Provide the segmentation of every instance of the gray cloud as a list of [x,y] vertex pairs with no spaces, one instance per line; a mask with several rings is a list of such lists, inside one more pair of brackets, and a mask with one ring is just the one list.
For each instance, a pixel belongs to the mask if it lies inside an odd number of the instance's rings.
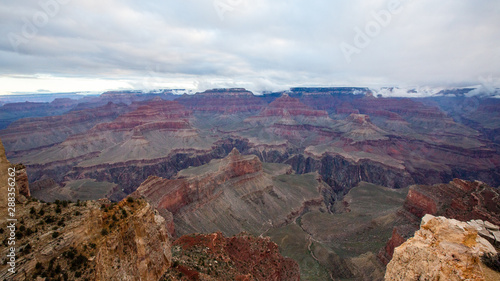
[[[500,23],[500,1],[450,1],[411,0],[401,1],[401,12],[392,16],[387,26],[382,26],[376,36],[370,36],[370,43],[347,61],[340,47],[343,42],[354,45],[357,27],[362,30],[374,20],[373,14],[387,9],[390,0],[361,1],[245,0],[183,0],[128,1],[66,0],[53,15],[45,12],[40,4],[58,0],[4,1],[0,4],[0,77],[41,74],[62,77],[106,78],[127,81],[134,87],[143,84],[154,68],[154,81],[192,81],[194,85],[242,85],[257,90],[278,88],[296,85],[346,85],[379,86],[387,85],[460,86],[480,84],[480,77],[500,77],[500,39],[498,35]],[[39,13],[46,13],[48,21],[38,27],[31,39],[22,35],[27,21],[33,23]],[[232,8],[223,13],[222,21],[213,3],[224,3]],[[11,42],[13,34],[22,38],[17,50],[13,50]]]

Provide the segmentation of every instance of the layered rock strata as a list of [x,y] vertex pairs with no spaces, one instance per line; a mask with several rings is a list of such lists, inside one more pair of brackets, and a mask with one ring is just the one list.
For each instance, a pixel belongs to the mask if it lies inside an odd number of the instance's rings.
[[443,217],[436,217],[427,214],[423,217],[420,228],[413,237],[395,249],[394,256],[387,268],[384,280],[498,280],[500,273],[489,271],[481,261],[481,256],[485,254],[496,254],[496,250],[492,245],[479,235],[476,228],[467,223]]
[[[212,161],[208,164],[199,167],[187,169],[179,172],[175,179],[170,180],[157,177],[150,177],[134,192],[134,196],[143,197],[160,210],[166,210],[173,213],[177,233],[182,234],[195,232],[208,233],[221,230],[225,235],[232,235],[245,231],[256,234],[260,234],[270,227],[283,225],[291,221],[307,208],[314,206],[324,206],[324,200],[320,192],[326,187],[318,179],[317,175],[312,174],[300,176],[294,175],[273,175],[273,172],[265,172],[259,159],[255,155],[244,156],[235,149],[224,159]],[[284,171],[280,165],[274,163],[270,169]]]

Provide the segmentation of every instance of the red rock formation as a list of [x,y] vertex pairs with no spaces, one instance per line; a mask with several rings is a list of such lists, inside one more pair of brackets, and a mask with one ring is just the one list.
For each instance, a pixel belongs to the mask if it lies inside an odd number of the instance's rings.
[[177,272],[181,272],[189,278],[195,278],[189,280],[198,280],[202,276],[209,276],[213,277],[217,276],[219,280],[267,280],[271,281],[300,280],[299,265],[291,259],[282,257],[278,250],[278,246],[268,238],[256,238],[246,234],[242,234],[232,237],[226,238],[220,232],[207,235],[203,235],[199,234],[182,236],[173,243],[173,260],[176,265],[167,272],[167,277],[175,277]]
[[407,211],[419,218],[426,214],[441,215],[446,217],[464,221],[468,221],[474,219],[479,219],[489,221],[500,226],[500,206],[497,204],[500,199],[500,194],[498,190],[492,188],[481,182],[477,181],[473,182],[455,179],[448,184],[440,184],[432,186],[418,185],[411,187],[406,201],[404,207]]
[[394,250],[402,244],[417,230],[418,230],[418,226],[414,225],[402,225],[393,228],[392,236],[384,248],[380,250],[377,256],[380,261],[385,265],[389,263],[393,256]]
[[183,178],[170,180],[157,177],[150,177],[144,182],[141,185],[134,194],[147,198],[156,207],[160,209],[165,209],[175,214],[183,207],[193,203],[202,204],[213,199],[219,195],[215,190],[223,183],[230,179],[244,175],[262,172],[262,164],[256,155],[242,156],[235,148],[222,162],[217,171],[191,178]]
[[108,130],[121,131],[129,131],[133,129],[144,130],[148,131],[153,130],[163,129],[167,130],[170,129],[174,130],[190,128],[188,120],[191,116],[191,112],[187,110],[181,105],[174,101],[165,101],[159,98],[155,98],[144,105],[140,106],[134,111],[121,115],[112,122],[108,123],[102,123],[97,125],[90,131],[91,133]]
[[417,230],[421,218],[426,214],[436,215],[459,220],[461,221],[480,220],[488,221],[496,225],[500,225],[500,192],[479,181],[472,182],[458,179],[454,179],[453,181],[447,184],[427,185],[417,185],[411,186],[403,208],[399,213],[400,220],[402,221],[402,226],[394,229],[392,237],[378,256],[380,260],[386,264],[392,256],[395,247],[399,246]]
[[177,101],[195,112],[206,113],[227,114],[250,113],[255,113],[261,110],[265,106],[267,105],[265,101],[257,97],[247,90],[238,88],[234,88],[230,89],[218,89],[208,90],[204,92],[193,95],[185,95],[177,99]]
[[426,214],[436,214],[437,210],[436,202],[432,199],[424,194],[421,193],[412,188],[409,191],[404,207],[408,211],[418,217],[422,217]]
[[[311,175],[303,176],[289,176],[281,174],[287,172],[286,166],[274,166],[264,171],[261,163],[258,157],[254,155],[242,155],[235,148],[225,159],[213,160],[208,164],[183,170],[178,173],[175,179],[165,179],[157,177],[150,177],[138,187],[133,196],[142,197],[160,210],[166,210],[172,213],[176,226],[176,233],[180,235],[193,232],[202,233],[210,233],[216,231],[220,231],[227,235],[233,235],[242,231],[246,231],[254,234],[261,233],[271,226],[280,226],[290,222],[303,213],[305,209],[324,205],[324,199],[321,194],[324,185],[319,178],[315,178]],[[288,182],[299,179],[300,183]],[[282,176],[279,180],[275,177]]]

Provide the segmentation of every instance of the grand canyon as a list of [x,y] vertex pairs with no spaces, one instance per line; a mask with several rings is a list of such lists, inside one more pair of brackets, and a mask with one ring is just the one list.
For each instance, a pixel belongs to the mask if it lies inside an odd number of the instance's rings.
[[[433,257],[443,263],[441,272],[435,268],[424,269],[429,275],[450,279],[474,276],[475,280],[498,280],[500,273],[489,267],[479,254],[496,256],[500,243],[500,98],[465,95],[470,89],[449,89],[427,98],[384,97],[365,87],[303,87],[257,95],[243,88],[212,89],[194,94],[175,95],[169,90],[145,93],[115,91],[77,99],[64,98],[46,102],[7,103],[0,107],[2,168],[16,167],[18,217],[23,223],[18,235],[20,246],[17,280],[41,278],[48,280],[253,280],[415,280],[397,273],[411,267],[412,278],[417,278],[422,267],[418,258]],[[471,249],[455,254],[475,260],[474,267],[455,274],[445,266],[460,267],[445,262],[446,248],[423,246],[429,238],[456,243],[457,235],[477,237],[477,245],[464,242]],[[467,229],[454,236],[448,230],[435,227],[447,224],[450,229]],[[3,262],[0,277],[6,279],[8,264]],[[2,214],[7,212],[6,198],[2,198]],[[2,232],[1,238],[6,244],[8,232]],[[414,262],[407,251],[415,251]]]

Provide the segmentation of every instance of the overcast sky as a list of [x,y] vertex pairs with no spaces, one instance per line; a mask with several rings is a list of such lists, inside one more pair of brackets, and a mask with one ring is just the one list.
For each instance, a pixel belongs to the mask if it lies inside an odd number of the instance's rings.
[[152,0],[144,1],[122,0],[1,0],[0,8],[0,93],[62,91],[102,91],[110,89],[192,88],[197,89],[232,86],[249,88],[254,91],[284,89],[293,86],[399,86],[406,87],[429,86],[434,87],[497,84],[500,80],[500,1],[488,0],[405,0],[344,0]]

